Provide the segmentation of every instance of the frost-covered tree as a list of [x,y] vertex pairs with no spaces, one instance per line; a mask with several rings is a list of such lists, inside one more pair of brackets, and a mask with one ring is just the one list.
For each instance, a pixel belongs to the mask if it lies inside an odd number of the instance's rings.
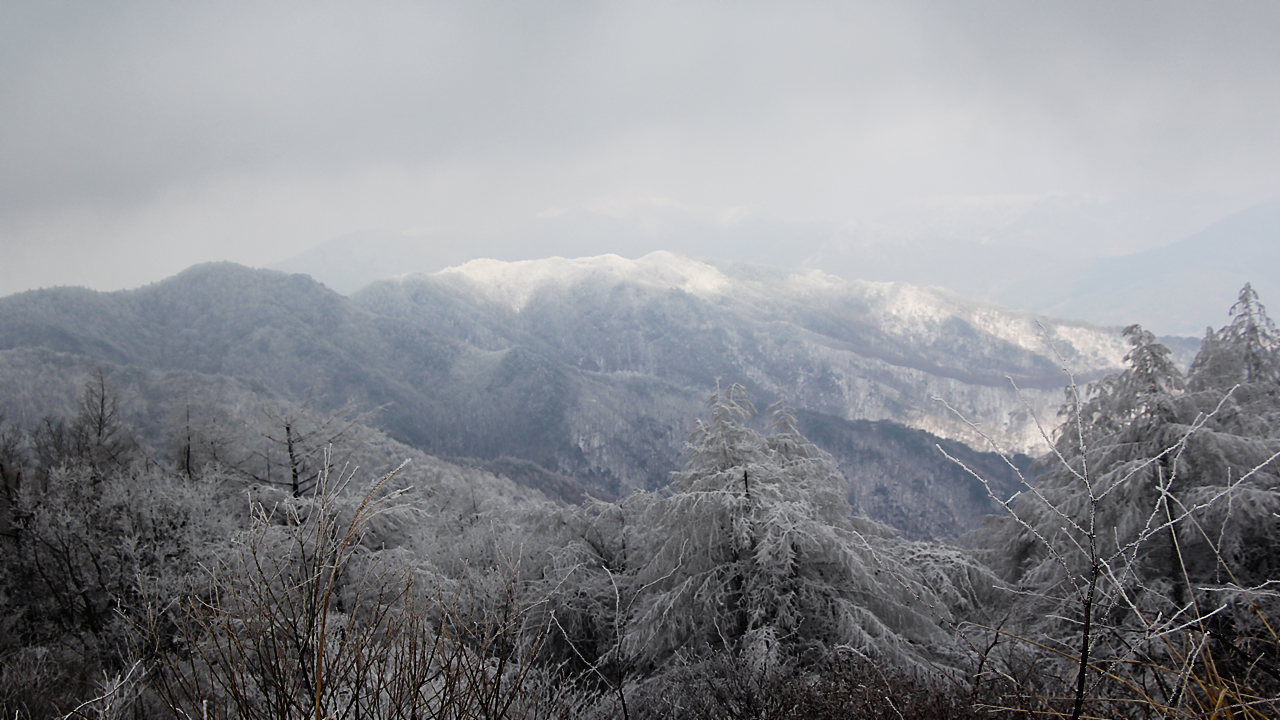
[[[196,482],[156,468],[131,467],[103,472],[86,462],[78,464],[63,463],[46,474],[42,481],[23,484],[12,509],[17,521],[0,542],[0,651],[5,659],[5,672],[0,674],[0,705],[8,708],[12,717],[64,717],[90,691],[92,678],[126,672],[132,660],[153,660],[135,641],[134,624],[183,593],[191,577],[217,556],[213,545],[235,527],[238,518],[230,509],[236,496],[219,477],[211,476]],[[25,681],[8,669],[24,667],[34,673]]]
[[1275,461],[1280,448],[1268,420],[1280,406],[1280,393],[1268,369],[1277,361],[1270,322],[1248,285],[1232,312],[1234,324],[1208,336],[1187,384],[1153,335],[1134,325],[1125,330],[1132,346],[1124,371],[1092,385],[1081,399],[1071,387],[1054,450],[1041,461],[1042,475],[1011,504],[1012,515],[994,523],[987,541],[1003,574],[1027,591],[1021,604],[1039,640],[1075,659],[1077,698],[1086,695],[1086,667],[1124,667],[1136,674],[1135,686],[1167,703],[1182,696],[1181,682],[1152,668],[1187,667],[1195,653],[1185,643],[1191,630],[1222,647],[1227,657],[1250,657],[1244,646],[1272,634],[1263,620],[1272,602],[1263,587],[1276,580],[1280,473]]
[[992,563],[1026,592],[1018,606],[1039,641],[1078,661],[1065,668],[1063,680],[1074,685],[1079,703],[1084,699],[1089,663],[1124,651],[1097,643],[1099,619],[1106,619],[1113,627],[1125,625],[1129,616],[1152,617],[1175,614],[1179,596],[1185,596],[1186,584],[1177,571],[1174,532],[1169,520],[1181,514],[1170,493],[1180,490],[1176,451],[1191,429],[1178,422],[1176,404],[1183,387],[1182,375],[1168,359],[1168,352],[1150,333],[1135,325],[1124,330],[1132,348],[1126,358],[1128,369],[1090,385],[1084,398],[1069,386],[1062,425],[1052,452],[1040,461],[1041,476],[1013,502],[1011,515],[991,524],[986,541],[996,549]]
[[[840,582],[849,579],[849,570],[868,560],[853,551],[853,531],[840,475],[829,458],[798,437],[786,411],[776,411],[772,437],[766,437],[742,424],[755,411],[739,385],[713,395],[709,418],[696,424],[689,445],[689,469],[672,477],[671,493],[648,507],[643,519],[653,534],[652,556],[640,573],[640,581],[657,583],[644,602],[630,642],[639,650],[660,657],[675,651],[739,650],[762,660],[772,659],[782,642],[814,641],[838,645],[862,624],[864,610],[849,601]],[[859,567],[868,576],[875,571]]]
[[[1090,385],[1082,399],[1075,387],[1069,387],[1062,412],[1065,417],[1051,454],[1039,460],[1042,473],[1033,491],[1019,496],[1016,516],[1003,524],[1017,536],[1005,559],[1015,559],[1019,566],[1003,568],[1006,574],[1017,580],[1032,574],[1051,575],[1073,568],[1056,558],[1051,538],[1072,536],[1069,543],[1085,545],[1093,534],[1097,553],[1111,555],[1146,524],[1158,494],[1159,481],[1152,474],[1169,468],[1165,452],[1182,438],[1165,432],[1176,419],[1175,399],[1185,386],[1181,373],[1169,359],[1169,351],[1149,332],[1134,324],[1124,331],[1133,349],[1124,357],[1129,368]],[[1099,527],[1112,529],[1105,533],[1097,533]],[[1068,554],[1079,561],[1082,555]]]
[[1192,389],[1228,388],[1236,384],[1269,383],[1280,381],[1280,331],[1267,315],[1264,307],[1249,283],[1241,289],[1237,301],[1229,311],[1231,322],[1220,330],[1208,329],[1200,351],[1190,370]]
[[0,517],[0,532],[8,531],[8,511],[17,500],[28,464],[25,449],[24,434],[17,428],[7,423],[4,414],[0,411],[0,508],[4,508],[4,513]]
[[948,624],[959,607],[975,608],[975,596],[992,588],[992,579],[957,551],[898,540],[889,528],[850,514],[845,481],[829,456],[799,435],[789,409],[775,405],[767,435],[745,424],[755,411],[741,386],[733,385],[712,395],[707,418],[696,423],[688,444],[689,468],[674,474],[666,492],[636,494],[619,503],[571,513],[573,529],[560,563],[553,595],[557,626],[573,655],[601,670],[611,687],[618,688],[630,673],[644,675],[660,672],[675,662],[695,662],[728,652],[764,674],[792,661],[814,661],[839,648],[873,658],[911,664],[929,660],[956,661]]

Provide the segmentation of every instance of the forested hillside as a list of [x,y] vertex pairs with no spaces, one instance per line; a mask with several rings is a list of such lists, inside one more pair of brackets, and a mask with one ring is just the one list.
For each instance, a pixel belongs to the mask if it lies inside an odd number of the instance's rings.
[[1000,416],[999,436],[1019,451],[1039,447],[1042,441],[1009,383],[1013,378],[1035,410],[1052,412],[1064,381],[1060,362],[1048,343],[1086,379],[1117,367],[1125,350],[1118,333],[1084,324],[1053,320],[967,300],[944,291],[889,283],[853,283],[817,272],[698,261],[659,251],[634,261],[614,256],[507,263],[479,260],[429,276],[415,275],[374,284],[352,296],[360,306],[490,350],[521,344],[581,370],[603,374],[636,373],[706,389],[716,377],[742,382],[749,389],[771,394],[784,387],[796,405],[848,419],[890,419],[951,437],[977,439],[930,399],[937,394],[952,398],[966,411],[982,408],[988,417]]
[[[202,266],[153,287],[105,295],[63,288],[0,299],[0,480],[0,705],[5,717],[407,717],[762,718],[1062,716],[1120,717],[1276,717],[1280,659],[1274,592],[1280,537],[1280,334],[1248,285],[1221,330],[1209,332],[1185,374],[1166,345],[1138,326],[1127,327],[1120,371],[1067,387],[1062,412],[1045,431],[1053,446],[1035,462],[1006,449],[1010,412],[983,378],[998,366],[1033,388],[1048,360],[1020,346],[1022,327],[955,301],[948,314],[900,287],[862,288],[892,299],[856,301],[824,279],[658,257],[638,266],[619,259],[528,267],[481,266],[376,285],[349,301],[304,278],[225,265]],[[984,451],[887,420],[842,417],[823,410],[834,398],[895,396],[906,407],[911,377],[958,391],[937,405],[990,444]],[[1106,333],[1060,324],[1050,331],[1078,341],[1063,356],[1099,358]]]
[[[624,717],[795,718],[1055,716],[1066,717],[1276,717],[1280,653],[1274,592],[1280,505],[1280,334],[1248,285],[1223,330],[1210,333],[1186,376],[1155,337],[1135,325],[1127,329],[1126,369],[1085,387],[1071,385],[1054,446],[1015,486],[1002,484],[989,457],[967,456],[958,442],[939,447],[970,480],[968,500],[1021,491],[966,541],[973,550],[910,540],[863,515],[835,458],[805,436],[822,437],[849,459],[913,489],[911,504],[945,486],[943,468],[898,463],[926,441],[923,432],[881,423],[870,428],[778,403],[759,413],[743,385],[716,385],[685,445],[685,466],[663,490],[566,505],[487,471],[444,462],[389,439],[356,418],[288,401],[257,383],[177,371],[92,367],[66,416],[0,421],[0,590],[0,702],[7,717]],[[74,375],[73,355],[45,350],[9,350],[33,381],[4,387],[40,386],[40,374]],[[570,495],[562,479],[509,459],[487,462]],[[142,409],[184,387],[191,404],[160,419]],[[145,446],[148,422],[168,428],[168,445]],[[28,408],[59,399],[28,393]],[[196,421],[217,397],[220,415]]]
[[[1085,378],[1117,364],[1124,351],[1117,333],[1005,311],[935,291],[893,285],[845,283],[829,276],[748,266],[717,266],[659,252],[637,262],[615,257],[467,266],[450,272],[374,284],[349,300],[308,279],[225,264],[204,265],[138,290],[106,294],[60,287],[0,299],[0,384],[11,388],[2,399],[9,418],[27,425],[66,411],[90,371],[99,366],[130,394],[141,371],[191,380],[146,383],[147,405],[127,405],[138,417],[139,442],[163,453],[177,415],[190,414],[195,428],[219,416],[221,399],[210,388],[248,387],[323,415],[355,418],[427,453],[482,465],[512,458],[501,466],[566,498],[613,497],[665,485],[670,473],[680,469],[687,427],[718,380],[744,385],[755,398],[785,397],[825,428],[860,419],[901,423],[975,444],[979,437],[932,398],[942,397],[965,413],[986,418],[986,429],[1012,449],[1025,451],[1043,444],[1028,409],[1051,418],[1064,377],[1039,334],[1038,322]],[[928,439],[903,452],[891,426],[862,423],[818,435],[820,444],[835,455],[852,482],[850,500],[860,509],[916,538],[957,536],[994,508],[979,494],[974,502],[953,502],[974,495],[966,477],[936,472],[937,455]],[[888,473],[864,460],[867,454],[894,455],[905,471]],[[261,398],[246,396],[228,402],[250,415]],[[906,488],[924,477],[944,484],[926,492]],[[1024,390],[1020,400],[1008,377]],[[992,471],[1013,477],[1002,464]]]

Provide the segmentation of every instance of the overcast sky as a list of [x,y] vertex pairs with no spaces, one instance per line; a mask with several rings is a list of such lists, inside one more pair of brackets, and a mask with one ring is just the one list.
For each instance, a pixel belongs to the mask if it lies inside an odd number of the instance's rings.
[[228,259],[256,266],[276,262],[338,235],[373,227],[412,233],[461,229],[499,232],[535,217],[572,209],[616,213],[647,203],[678,205],[727,222],[746,216],[798,222],[857,223],[943,200],[991,204],[1048,194],[1088,197],[1164,216],[1163,224],[1113,253],[1173,241],[1232,211],[1280,194],[1280,2],[1253,2],[412,2],[127,3],[0,0],[0,295],[52,284],[81,284],[108,290],[145,284],[200,261]]

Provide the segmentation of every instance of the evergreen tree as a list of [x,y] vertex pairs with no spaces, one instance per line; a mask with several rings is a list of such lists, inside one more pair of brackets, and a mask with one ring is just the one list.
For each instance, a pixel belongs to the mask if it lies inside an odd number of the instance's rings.
[[667,492],[635,494],[619,503],[570,512],[573,535],[561,556],[553,600],[559,629],[572,656],[593,666],[615,690],[632,674],[647,675],[670,669],[675,661],[696,662],[728,653],[765,674],[794,661],[817,661],[839,648],[869,657],[915,665],[927,661],[962,662],[946,628],[961,608],[973,611],[980,603],[975,596],[992,588],[992,578],[958,551],[898,540],[889,528],[850,514],[845,480],[829,457],[798,434],[791,411],[780,405],[773,407],[768,435],[745,424],[755,411],[741,386],[734,385],[711,396],[708,418],[698,421],[690,437],[688,469],[674,474]]
[[696,424],[689,445],[689,469],[673,476],[670,495],[652,504],[645,517],[657,543],[650,560],[640,573],[640,581],[657,583],[644,605],[632,643],[659,657],[683,648],[698,653],[707,650],[742,650],[763,661],[774,661],[779,642],[805,639],[835,644],[852,628],[861,609],[847,605],[840,582],[842,571],[867,560],[851,550],[849,508],[840,489],[845,482],[829,459],[797,436],[786,412],[775,413],[774,435],[768,438],[742,424],[755,411],[739,385],[713,395],[708,420]]
[[1193,363],[1190,373],[1192,389],[1200,390],[1212,388],[1225,389],[1237,384],[1274,383],[1280,380],[1280,331],[1269,317],[1250,284],[1246,284],[1241,290],[1237,301],[1229,311],[1231,322],[1219,331],[1208,330],[1200,352]]
[[1150,670],[1190,656],[1181,642],[1194,630],[1221,646],[1226,656],[1260,658],[1258,649],[1244,649],[1271,634],[1263,618],[1275,616],[1274,599],[1258,589],[1278,579],[1280,470],[1275,461],[1280,447],[1272,430],[1280,402],[1273,369],[1278,366],[1274,327],[1248,285],[1232,310],[1233,324],[1209,335],[1186,383],[1152,334],[1134,325],[1125,330],[1132,346],[1125,371],[1091,385],[1085,398],[1076,398],[1069,387],[1065,420],[1052,453],[1041,460],[1042,475],[1014,503],[1012,516],[997,521],[989,541],[1003,575],[1026,589],[1021,605],[1039,637],[1077,661],[1076,687],[1082,699],[1088,663],[1117,663],[1159,687],[1149,691],[1170,701],[1180,696],[1182,686]]

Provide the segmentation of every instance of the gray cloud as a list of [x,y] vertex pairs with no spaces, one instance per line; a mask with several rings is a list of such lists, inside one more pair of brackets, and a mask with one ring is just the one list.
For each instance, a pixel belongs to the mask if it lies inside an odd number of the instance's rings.
[[0,271],[0,294],[57,281],[113,288],[143,282],[205,258],[270,263],[323,240],[364,227],[501,228],[545,209],[665,201],[708,207],[743,207],[758,215],[802,221],[857,221],[925,197],[1055,194],[1196,200],[1222,213],[1280,193],[1280,77],[1280,6],[1273,3],[755,3],[81,3],[50,2],[0,5],[0,240],[10,260]]

